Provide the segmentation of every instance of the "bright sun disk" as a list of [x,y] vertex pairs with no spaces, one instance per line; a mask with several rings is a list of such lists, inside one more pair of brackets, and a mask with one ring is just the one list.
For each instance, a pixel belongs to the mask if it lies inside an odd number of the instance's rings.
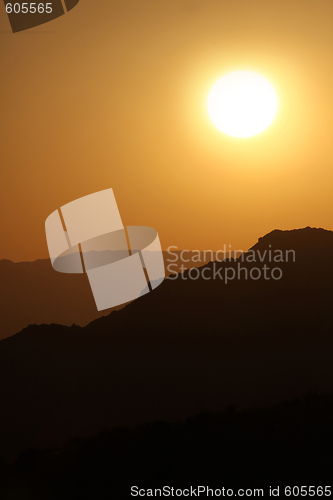
[[238,71],[226,75],[217,81],[212,88],[209,94],[207,104],[208,112],[211,120],[218,129],[229,136],[244,138],[259,134],[269,126],[275,117],[277,109],[277,97],[274,88],[265,78],[258,74],[248,71]]

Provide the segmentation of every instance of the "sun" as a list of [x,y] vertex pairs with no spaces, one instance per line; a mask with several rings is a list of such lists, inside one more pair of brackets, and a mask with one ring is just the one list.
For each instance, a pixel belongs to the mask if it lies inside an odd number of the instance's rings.
[[278,103],[277,96],[273,87],[268,80],[256,73],[248,71],[237,71],[224,76],[215,83],[209,94],[207,103],[208,113],[213,124],[221,131],[230,136],[244,138],[256,135],[266,129],[272,122],[276,114]]

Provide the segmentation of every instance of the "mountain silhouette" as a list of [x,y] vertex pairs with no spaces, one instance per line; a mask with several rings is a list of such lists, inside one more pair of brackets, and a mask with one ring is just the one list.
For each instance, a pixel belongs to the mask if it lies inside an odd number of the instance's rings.
[[54,271],[49,259],[30,262],[14,263],[8,260],[0,260],[0,281],[2,285],[0,295],[0,311],[1,319],[0,338],[5,338],[18,332],[30,324],[57,323],[68,325],[75,323],[83,326],[104,314],[97,312],[86,275],[80,274],[62,274]]
[[[294,399],[272,407],[258,410],[238,411],[231,407],[221,413],[204,412],[183,421],[172,422],[154,421],[132,429],[121,427],[86,439],[73,437],[63,447],[39,450],[31,449],[24,452],[12,463],[0,462],[0,494],[2,500],[23,499],[45,500],[97,498],[101,500],[130,498],[131,486],[142,489],[157,489],[156,497],[160,497],[159,491],[166,484],[169,490],[184,489],[184,497],[191,484],[194,491],[192,497],[212,498],[212,489],[216,490],[215,496],[229,497],[231,487],[237,496],[238,489],[253,489],[245,496],[268,497],[270,487],[279,488],[279,497],[297,496],[301,484],[313,497],[329,496],[330,486],[332,473],[332,456],[333,438],[332,429],[333,407],[333,394],[321,395],[311,393],[300,399]],[[210,488],[210,494],[198,493],[198,485]],[[219,494],[223,486],[225,490],[224,495]]]
[[[172,420],[185,418],[203,411],[221,412],[231,405],[243,409],[273,404],[311,392],[327,392],[333,389],[333,371],[331,356],[333,344],[332,327],[333,266],[332,262],[333,232],[320,229],[306,228],[292,231],[274,231],[259,240],[252,250],[236,259],[210,263],[200,269],[198,279],[189,279],[198,272],[186,271],[177,277],[173,274],[157,289],[120,310],[95,320],[86,326],[32,325],[15,335],[0,342],[0,451],[7,458],[28,448],[60,445],[73,436],[89,436],[118,425],[135,425],[154,420]],[[282,279],[246,279],[244,270],[238,280],[206,279],[219,271],[223,277],[227,268],[237,270],[238,264],[249,271],[264,264],[270,267],[281,267]],[[287,262],[271,262],[269,250],[295,250]],[[253,263],[253,252],[257,257]]]
[[[31,324],[49,324],[56,323],[69,326],[74,323],[80,326],[84,326],[97,318],[107,315],[112,311],[120,309],[124,306],[119,306],[106,311],[97,312],[96,307],[87,276],[83,274],[64,274],[55,271],[52,267],[49,259],[43,259],[32,262],[13,263],[9,260],[0,260],[0,281],[2,285],[0,291],[0,315],[1,319],[0,334],[0,340],[15,334]],[[167,269],[170,264],[173,271],[179,268],[174,256],[169,255],[168,252],[163,252]],[[187,267],[200,265],[200,262],[189,262],[183,264]],[[203,254],[200,261],[204,262]],[[192,257],[188,253],[187,258]],[[176,252],[179,257],[180,252]]]

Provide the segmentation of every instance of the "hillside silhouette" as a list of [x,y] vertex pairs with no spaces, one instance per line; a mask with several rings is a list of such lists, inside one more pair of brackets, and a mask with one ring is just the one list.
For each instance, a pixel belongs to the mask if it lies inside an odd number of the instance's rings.
[[[273,263],[284,271],[281,280],[257,280],[235,279],[226,283],[220,279],[189,279],[191,271],[186,271],[176,279],[172,276],[153,292],[107,316],[97,319],[85,327],[52,325],[30,326],[14,336],[0,342],[0,449],[3,456],[8,458],[31,447],[60,446],[72,436],[89,436],[116,426],[136,425],[155,420],[170,421],[187,418],[203,411],[220,412],[233,405],[240,410],[274,404],[312,392],[324,393],[333,390],[333,368],[332,364],[333,330],[332,300],[333,290],[333,266],[332,262],[333,232],[307,228],[293,231],[273,231],[258,241],[253,250],[263,255],[264,249],[295,249],[295,261]],[[204,265],[206,276],[214,270],[237,267],[239,260]],[[266,254],[262,262],[242,262],[247,269],[270,263]]]
[[[231,407],[222,413],[202,413],[183,421],[171,422],[157,421],[148,423],[133,429],[120,427],[87,439],[78,438],[70,439],[61,449],[51,448],[42,450],[32,449],[23,452],[12,464],[0,463],[0,495],[3,500],[18,499],[50,500],[67,499],[88,499],[97,498],[101,500],[129,498],[131,486],[135,485],[141,488],[161,488],[165,485],[186,489],[191,485],[196,489],[199,485],[228,490],[255,488],[264,489],[264,497],[269,497],[269,487],[280,488],[280,497],[285,498],[284,488],[305,485],[315,491],[319,488],[319,494],[315,498],[320,497],[320,488],[331,484],[333,444],[332,422],[333,416],[333,393],[327,395],[309,394],[304,398],[291,400],[282,404],[259,410],[236,411]],[[200,497],[207,498],[202,492]]]
[[[14,263],[9,260],[0,260],[0,315],[1,319],[0,332],[0,340],[13,335],[31,324],[50,324],[55,323],[70,326],[74,323],[83,327],[95,319],[109,314],[114,310],[120,310],[122,306],[116,307],[109,310],[98,312],[93,297],[87,276],[83,274],[64,274],[54,271],[48,258],[31,262]],[[171,255],[163,251],[166,268],[171,262]],[[186,268],[201,265],[192,261],[183,264]],[[178,270],[179,266],[173,262],[171,269]],[[176,259],[172,255],[172,260]]]

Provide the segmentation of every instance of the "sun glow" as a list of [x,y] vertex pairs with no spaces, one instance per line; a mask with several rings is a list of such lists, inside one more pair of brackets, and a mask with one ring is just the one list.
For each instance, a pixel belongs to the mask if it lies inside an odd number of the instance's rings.
[[212,88],[209,94],[207,104],[208,112],[211,120],[218,129],[229,136],[244,138],[259,134],[269,126],[275,117],[277,109],[277,97],[274,88],[265,78],[258,74],[247,71],[238,71],[226,75],[217,81]]

